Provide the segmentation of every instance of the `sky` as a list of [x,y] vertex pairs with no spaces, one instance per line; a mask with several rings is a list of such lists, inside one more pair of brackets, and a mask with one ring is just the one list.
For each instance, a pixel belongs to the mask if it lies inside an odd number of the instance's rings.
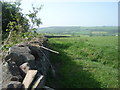
[[107,0],[106,2],[101,0],[102,1],[96,1],[94,0],[90,1],[88,0],[83,2],[83,1],[74,0],[70,0],[66,1],[67,0],[61,1],[53,0],[49,1],[45,0],[43,2],[37,1],[34,0],[34,1],[31,0],[27,1],[24,0],[20,2],[22,3],[21,8],[23,8],[23,10],[22,12],[26,14],[30,9],[31,11],[31,4],[34,4],[34,6],[39,7],[40,5],[44,5],[40,12],[39,11],[38,17],[40,17],[43,24],[42,23],[41,27],[60,26],[117,26],[118,24],[118,4],[117,0]]

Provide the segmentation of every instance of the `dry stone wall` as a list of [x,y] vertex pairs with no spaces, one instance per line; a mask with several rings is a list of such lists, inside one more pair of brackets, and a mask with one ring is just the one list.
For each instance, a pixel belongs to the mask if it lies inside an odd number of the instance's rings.
[[33,40],[29,42],[25,42],[20,44],[15,45],[17,46],[12,46],[9,50],[7,56],[6,56],[2,65],[2,88],[4,89],[6,88],[8,90],[12,88],[20,88],[20,90],[24,90],[25,89],[23,84],[22,83],[26,75],[29,70],[37,70],[37,73],[34,79],[29,87],[29,89],[32,89],[32,86],[36,79],[42,75],[43,77],[41,81],[37,86],[36,88],[42,88],[50,89],[52,90],[52,88],[48,88],[48,87],[46,88],[45,83],[46,74],[49,68],[50,69],[51,67],[49,59],[49,51],[45,50],[42,48],[40,48],[40,46],[44,46],[47,47],[47,40],[48,42],[47,38],[34,38]]

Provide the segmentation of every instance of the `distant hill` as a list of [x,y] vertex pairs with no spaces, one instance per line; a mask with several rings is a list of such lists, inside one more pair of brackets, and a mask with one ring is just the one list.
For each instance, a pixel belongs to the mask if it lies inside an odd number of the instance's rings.
[[101,26],[91,27],[87,27],[73,26],[65,26],[61,27],[52,27],[40,28],[39,27],[38,32],[42,33],[51,34],[68,35],[117,35],[118,33],[118,27],[116,26]]

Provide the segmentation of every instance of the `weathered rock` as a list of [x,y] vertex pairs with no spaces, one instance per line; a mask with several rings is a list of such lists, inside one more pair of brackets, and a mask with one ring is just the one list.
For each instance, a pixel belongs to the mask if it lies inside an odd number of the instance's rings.
[[42,37],[37,38],[33,38],[29,44],[34,44],[32,43],[36,44],[39,44],[41,46],[46,46],[48,39],[47,38],[42,36]]
[[22,77],[26,77],[25,76],[28,70],[32,69],[31,68],[28,62],[24,63],[23,64],[19,66],[21,75]]
[[7,85],[12,81],[22,81],[23,78],[22,78],[20,74],[19,69],[17,66],[18,65],[14,65],[16,64],[12,62],[7,62],[9,63],[5,62],[2,67],[3,72],[2,73],[2,86],[3,88],[7,88]]
[[[18,88],[20,87],[21,89],[22,85],[21,82],[22,82],[28,70],[36,70],[39,72],[36,74],[41,75],[45,76],[44,77],[41,81],[41,82],[38,86],[37,88],[41,88],[42,85],[42,88],[45,84],[45,80],[47,71],[48,70],[50,66],[49,57],[49,51],[43,49],[38,46],[42,45],[46,45],[47,41],[46,39],[38,39],[35,41],[34,39],[33,41],[29,43],[27,42],[26,44],[22,43],[23,44],[19,44],[16,46],[14,46],[9,49],[9,53],[8,54],[5,58],[5,62],[6,61],[3,65],[3,74],[2,72],[3,80],[3,84],[2,82],[3,88]],[[35,80],[37,77],[36,75]],[[34,80],[33,81],[34,83]]]
[[17,53],[30,53],[31,52],[29,48],[26,46],[22,47],[14,46],[9,49],[9,53],[14,53],[12,52]]
[[31,54],[34,55],[35,59],[35,60],[39,60],[42,59],[43,55],[41,52],[41,49],[38,47],[33,46],[29,46],[30,51],[31,49]]
[[27,73],[28,70],[30,70],[30,67],[28,63],[22,63],[24,64],[20,65],[20,69],[25,73]]
[[23,90],[24,87],[22,83],[17,81],[12,81],[10,82],[5,85],[4,84],[4,88],[3,86],[4,90],[16,90],[14,89],[18,90],[17,89]]
[[13,76],[19,76],[20,75],[20,71],[18,70],[20,70],[18,66],[13,62],[9,61],[8,64],[8,68],[10,72]]
[[31,50],[27,47],[20,47],[14,46],[10,48],[9,52],[10,53],[6,56],[5,61],[9,61],[7,60],[13,61],[19,66],[24,63],[30,60],[35,60],[35,57],[31,54]]
[[56,90],[47,86],[44,86],[43,89],[46,90]]
[[38,88],[36,89],[40,88],[43,88],[45,85],[45,77],[43,75],[37,74],[36,76],[36,80],[34,81],[33,88]]
[[2,72],[3,70],[2,75],[2,86],[5,86],[6,83],[10,82],[11,77],[12,79],[12,74],[10,73],[8,63],[6,61],[2,66]]
[[18,44],[15,45],[18,47],[24,47],[28,45],[28,42],[22,42]]

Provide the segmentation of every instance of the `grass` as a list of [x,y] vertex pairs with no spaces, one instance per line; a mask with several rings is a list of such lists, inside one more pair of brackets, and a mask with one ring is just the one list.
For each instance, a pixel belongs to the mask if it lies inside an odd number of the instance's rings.
[[101,37],[103,36],[95,37],[87,37],[81,36],[83,37],[65,38],[57,38],[49,39],[50,47],[52,49],[60,52],[60,54],[58,55],[52,53],[51,56],[51,61],[54,66],[57,75],[55,79],[50,77],[50,75],[47,79],[47,83],[49,87],[50,86],[54,88],[117,88],[118,86],[118,72],[117,68],[118,59],[117,54],[118,56],[117,49],[118,49],[117,44],[117,37],[113,36]]
[[[64,26],[58,27],[60,26],[56,27],[51,27],[41,28],[40,30],[40,28],[36,31],[39,32],[49,34],[53,34],[66,35],[66,34],[73,35],[93,35],[91,36],[96,35],[98,35],[96,36],[101,35],[99,36],[104,35],[110,36],[108,35],[114,35],[118,34],[118,27],[112,26],[102,26],[98,27],[100,26],[94,27],[89,27],[75,26]],[[96,33],[93,33],[94,32]]]

